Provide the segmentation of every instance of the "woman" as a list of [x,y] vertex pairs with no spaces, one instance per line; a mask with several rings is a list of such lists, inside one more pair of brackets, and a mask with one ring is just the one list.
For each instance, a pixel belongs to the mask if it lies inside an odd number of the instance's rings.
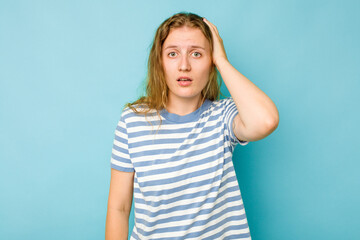
[[[206,19],[191,13],[179,13],[164,21],[157,30],[149,57],[146,95],[124,109],[116,130],[111,161],[111,177],[106,224],[106,239],[128,239],[128,221],[133,196],[135,204],[135,225],[130,239],[251,239],[248,225],[239,187],[232,162],[232,153],[236,144],[246,145],[250,141],[261,140],[276,129],[279,119],[277,108],[268,96],[234,68],[228,61],[223,44],[216,27]],[[230,93],[232,98],[219,100],[219,88],[217,79],[216,68],[220,73]]]

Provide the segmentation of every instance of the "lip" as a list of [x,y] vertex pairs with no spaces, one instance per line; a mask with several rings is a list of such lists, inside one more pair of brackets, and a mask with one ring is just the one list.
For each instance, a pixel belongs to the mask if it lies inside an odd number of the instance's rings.
[[181,76],[177,78],[178,83],[180,80],[181,79],[186,79],[190,81],[191,81],[193,80],[189,77],[185,76]]
[[[177,80],[177,81],[179,85],[179,86],[184,87],[190,86],[192,83],[192,79],[186,76],[180,76]],[[182,82],[180,79],[186,79],[185,81],[182,80]]]

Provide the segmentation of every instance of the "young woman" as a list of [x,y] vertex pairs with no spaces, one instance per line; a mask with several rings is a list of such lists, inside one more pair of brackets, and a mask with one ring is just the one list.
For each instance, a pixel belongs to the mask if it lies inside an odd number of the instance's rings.
[[[131,234],[131,239],[251,239],[248,225],[239,187],[232,162],[232,153],[236,144],[245,145],[250,141],[259,140],[267,136],[276,129],[279,119],[277,108],[269,97],[233,67],[228,61],[223,44],[216,27],[206,19],[191,13],[179,13],[164,21],[157,30],[148,61],[148,78],[146,95],[124,109],[116,129],[111,161],[111,179],[106,224],[106,239],[128,239],[128,220],[133,198],[135,210],[135,225]],[[219,71],[232,97],[219,100],[219,88],[216,69]]]

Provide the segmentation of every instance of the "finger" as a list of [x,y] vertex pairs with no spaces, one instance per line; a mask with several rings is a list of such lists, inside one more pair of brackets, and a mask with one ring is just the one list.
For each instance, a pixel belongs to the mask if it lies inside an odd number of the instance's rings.
[[205,18],[203,18],[204,22],[207,23],[208,27],[209,25],[210,30],[214,31],[215,34],[219,35],[218,31],[215,25],[213,24]]
[[209,21],[205,18],[203,18],[204,22],[208,25],[211,30],[215,29],[214,28],[214,25]]

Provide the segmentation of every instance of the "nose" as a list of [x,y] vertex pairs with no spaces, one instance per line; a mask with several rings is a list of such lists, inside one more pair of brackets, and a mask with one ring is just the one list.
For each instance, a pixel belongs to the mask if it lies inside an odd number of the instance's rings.
[[189,71],[191,70],[191,66],[189,61],[188,56],[184,55],[186,56],[182,56],[182,57],[179,64],[179,71]]

